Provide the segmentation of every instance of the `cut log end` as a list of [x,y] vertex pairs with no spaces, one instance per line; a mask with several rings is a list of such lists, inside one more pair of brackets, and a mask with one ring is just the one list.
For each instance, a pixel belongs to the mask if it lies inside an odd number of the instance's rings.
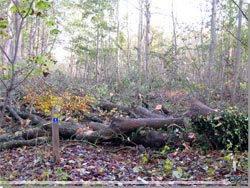
[[184,116],[188,116],[192,117],[200,115],[206,116],[217,113],[218,111],[218,110],[211,108],[208,106],[204,104],[198,100],[196,99],[192,99],[190,103],[191,103],[190,106],[189,111],[184,114]]

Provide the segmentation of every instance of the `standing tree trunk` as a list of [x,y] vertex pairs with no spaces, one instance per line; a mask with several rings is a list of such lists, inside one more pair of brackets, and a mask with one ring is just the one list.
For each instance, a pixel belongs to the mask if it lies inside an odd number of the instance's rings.
[[[16,12],[13,16],[10,9],[9,8],[8,16],[10,16],[9,19],[15,19],[15,23],[9,24],[11,25],[10,33],[11,31],[13,35],[13,39],[10,42],[10,51],[5,51],[8,49],[4,49],[0,44],[0,49],[3,54],[8,61],[8,63],[10,67],[10,73],[9,71],[10,76],[10,80],[8,80],[5,84],[5,90],[6,90],[4,102],[0,116],[0,126],[2,125],[3,119],[5,112],[8,103],[11,103],[12,98],[12,94],[16,87],[18,87],[17,83],[16,82],[18,77],[18,73],[16,71],[16,66],[20,57],[19,58],[21,36],[23,28],[24,22],[24,21],[28,15],[28,14],[22,17],[20,12]],[[15,4],[18,2],[13,3],[11,0],[10,5]],[[32,0],[31,5],[34,4]],[[13,24],[13,28],[12,25],[12,24]]]
[[98,81],[98,76],[99,72],[98,74],[99,59],[99,40],[100,36],[99,38],[100,35],[99,26],[97,26],[98,28],[97,27],[96,42],[96,55],[95,60],[96,58],[95,67],[95,74],[96,84],[98,84],[99,80]]
[[[225,62],[223,74],[223,81],[222,79],[223,86],[221,89],[221,95],[222,100],[229,98],[232,90],[233,74],[233,53],[234,49],[233,40],[234,40],[232,35],[230,34],[231,35],[226,35],[224,39],[225,47],[225,52],[223,53],[227,54],[225,58]],[[229,1],[229,5],[228,3],[229,9],[228,16],[229,16],[228,20],[229,21],[222,24],[226,25],[227,30],[231,33],[235,32],[234,31],[235,24],[234,23],[235,18],[234,11],[234,6],[232,1]]]
[[145,82],[149,90],[151,88],[151,84],[149,76],[150,76],[149,69],[149,55],[150,51],[149,46],[150,45],[149,41],[150,25],[150,16],[151,18],[150,11],[150,4],[149,0],[145,0],[145,8],[146,6],[145,14],[146,24],[145,43],[145,70],[144,68],[145,72]]
[[139,17],[138,34],[138,41],[137,52],[138,74],[138,87],[140,87],[142,83],[141,77],[142,71],[142,46],[143,30],[143,26],[142,28],[143,22],[143,0],[139,0]]
[[174,56],[175,62],[178,66],[177,59],[177,41],[176,26],[176,19],[174,15],[174,11],[173,0],[172,1],[172,5],[171,3],[172,9],[171,13],[173,28],[173,33],[172,40],[173,50],[174,48],[173,53]]
[[127,26],[126,24],[127,28],[126,30],[127,34],[127,55],[126,53],[127,57],[127,72],[129,76],[131,73],[131,69],[130,71],[131,67],[131,48],[130,50],[131,46],[130,35],[129,22],[130,18],[129,20],[129,11],[128,7],[129,1],[127,0],[127,18],[126,22],[127,20]]
[[238,19],[238,24],[237,39],[237,43],[236,54],[234,68],[234,81],[233,85],[232,102],[235,103],[236,101],[236,92],[238,84],[238,75],[239,77],[238,69],[241,57],[241,44],[242,30],[241,25],[242,27],[242,11],[241,13],[242,7],[242,0],[239,0],[239,4]]
[[[22,58],[22,51],[25,49],[22,49],[22,41],[23,43],[22,39],[22,37],[23,39],[22,34],[20,34],[18,43],[17,41],[15,42],[16,54],[17,52],[16,57],[16,63],[18,64]],[[20,31],[24,28],[18,28],[19,26],[22,27],[24,26],[21,24],[21,22],[23,18],[21,18],[19,14],[16,13],[15,16],[15,25],[16,29],[15,29],[16,31],[20,30]]]
[[42,23],[42,27],[41,42],[41,54],[44,54],[46,52],[47,44],[46,28],[45,24],[46,23]]
[[119,13],[119,0],[117,0],[116,14],[117,28],[116,35],[117,47],[116,51],[117,49],[116,54],[116,77],[117,85],[119,88],[120,76],[120,71],[119,64],[120,58],[119,60],[120,52],[119,40],[120,36],[120,28]]
[[[201,60],[201,66],[202,64],[203,66],[206,61],[206,53],[204,39],[204,16],[202,16],[201,20],[200,35],[200,42],[201,54],[201,58],[200,56]],[[203,75],[202,76],[202,71],[200,70],[198,74],[199,74],[199,82],[197,83],[203,84],[205,83],[205,79]],[[201,14],[203,13],[202,8],[202,7],[200,8]]]
[[[36,27],[34,27],[35,23],[34,25],[34,20],[32,17],[30,20],[30,25],[29,23],[30,27],[29,40],[28,55],[29,56],[35,55],[34,54],[34,44],[36,31]],[[37,17],[36,20],[38,19]]]
[[212,75],[212,67],[214,66],[215,62],[215,56],[216,40],[216,10],[217,0],[212,0],[212,7],[211,24],[211,41],[209,47],[209,61],[208,68],[207,85],[209,87],[211,87]]
[[36,32],[37,30],[36,42],[33,44],[37,44],[35,45],[36,51],[36,56],[39,56],[39,51],[38,44],[40,44],[40,31],[41,21],[39,17],[37,17],[36,24]]

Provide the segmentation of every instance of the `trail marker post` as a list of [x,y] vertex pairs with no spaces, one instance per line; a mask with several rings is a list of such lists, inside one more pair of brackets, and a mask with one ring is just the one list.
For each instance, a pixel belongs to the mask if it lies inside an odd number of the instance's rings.
[[[59,134],[59,113],[53,113],[52,122],[52,141],[53,151],[54,161],[58,164],[60,161],[60,151]],[[53,112],[55,111],[53,108]]]

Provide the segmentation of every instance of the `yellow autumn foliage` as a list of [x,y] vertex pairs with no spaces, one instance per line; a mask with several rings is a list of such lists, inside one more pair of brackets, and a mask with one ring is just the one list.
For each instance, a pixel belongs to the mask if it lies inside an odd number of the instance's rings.
[[70,93],[66,92],[60,94],[56,94],[50,89],[48,89],[39,94],[35,91],[33,87],[32,87],[28,89],[30,90],[29,91],[26,96],[23,97],[22,103],[28,103],[32,105],[37,111],[41,111],[45,113],[46,115],[50,115],[53,113],[53,109],[55,109],[61,113],[65,112],[66,113],[71,114],[76,111],[79,111],[87,113],[89,112],[90,108],[88,104],[89,103],[95,104],[95,98],[88,95],[84,96],[85,97],[79,96],[77,96]]

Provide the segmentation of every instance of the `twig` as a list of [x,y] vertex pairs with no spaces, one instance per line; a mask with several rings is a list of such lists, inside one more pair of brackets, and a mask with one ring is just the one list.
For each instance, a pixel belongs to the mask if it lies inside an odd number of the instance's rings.
[[174,127],[176,127],[180,129],[184,132],[186,132],[185,129],[176,124],[171,124],[167,127],[169,128]]
[[31,69],[28,73],[22,80],[15,84],[16,86],[13,87],[14,90],[22,84],[28,77],[33,71],[35,69]]
[[7,86],[2,78],[0,76],[0,81],[1,81],[5,88],[7,88]]
[[239,9],[242,14],[245,18],[247,21],[248,19],[248,17],[246,15],[237,3],[233,0],[232,1]]

